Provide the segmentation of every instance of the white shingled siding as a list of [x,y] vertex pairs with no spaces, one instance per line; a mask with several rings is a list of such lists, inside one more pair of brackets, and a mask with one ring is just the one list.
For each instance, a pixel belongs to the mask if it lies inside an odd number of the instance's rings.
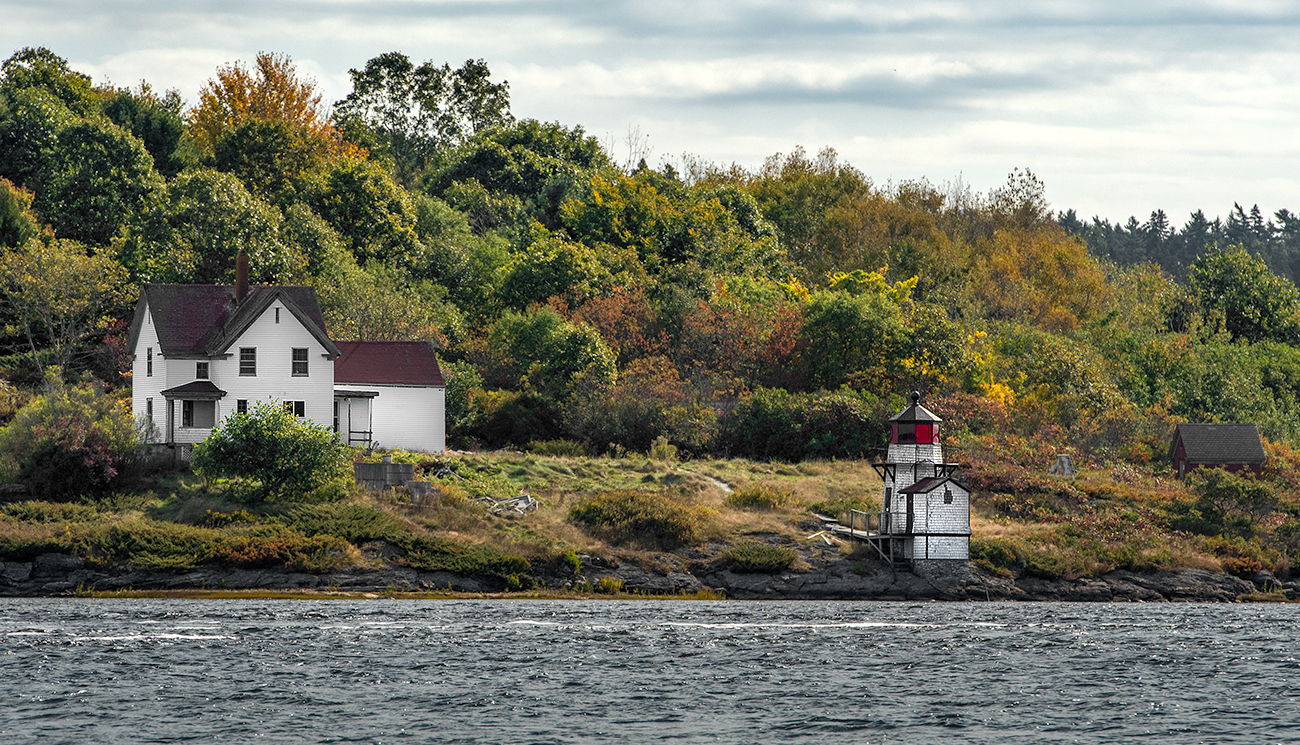
[[380,394],[373,401],[373,437],[376,444],[385,448],[396,448],[429,453],[445,452],[445,387],[373,385],[340,381],[338,385],[376,391]]
[[[166,435],[166,404],[160,392],[168,387],[166,383],[167,364],[160,351],[156,329],[153,322],[150,310],[146,307],[145,317],[133,353],[132,380],[132,407],[133,415],[137,420],[145,415],[147,409],[146,400],[153,399],[153,422],[158,440],[162,442]],[[149,348],[153,353],[153,376],[147,375],[147,361]]]

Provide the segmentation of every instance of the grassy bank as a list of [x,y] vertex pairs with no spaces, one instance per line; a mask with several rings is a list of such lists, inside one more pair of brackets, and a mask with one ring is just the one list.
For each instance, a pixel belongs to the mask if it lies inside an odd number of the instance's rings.
[[[87,503],[22,502],[0,505],[0,560],[24,561],[49,552],[73,553],[92,566],[184,572],[201,568],[284,568],[317,574],[363,567],[401,566],[490,578],[504,592],[543,592],[536,578],[561,574],[577,578],[577,592],[619,597],[620,586],[581,585],[581,577],[601,575],[599,559],[612,558],[658,572],[685,571],[705,565],[745,572],[776,572],[807,567],[806,557],[831,558],[850,555],[855,547],[809,540],[811,511],[841,515],[850,508],[878,510],[879,479],[866,461],[757,462],[739,459],[655,460],[642,456],[616,458],[497,452],[445,458],[457,475],[431,479],[435,488],[425,497],[352,488],[337,503],[245,505],[238,482],[205,482],[191,475],[167,475],[154,489]],[[1286,577],[1296,554],[1296,505],[1286,491],[1265,513],[1224,523],[1231,531],[1193,530],[1207,521],[1197,493],[1155,468],[1084,463],[1079,478],[1062,481],[1019,464],[1035,460],[1005,444],[967,439],[962,453],[974,485],[972,560],[992,572],[1009,576],[1086,577],[1119,568],[1137,570],[1196,568],[1247,575],[1261,569]],[[533,496],[538,506],[529,512],[493,511],[492,504],[522,494]],[[397,459],[424,463],[427,456],[398,453]]]

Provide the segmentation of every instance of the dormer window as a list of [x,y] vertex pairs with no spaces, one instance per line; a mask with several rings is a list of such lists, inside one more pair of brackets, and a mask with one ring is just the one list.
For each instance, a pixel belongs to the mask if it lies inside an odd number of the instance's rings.
[[209,362],[206,361],[196,362],[196,373],[195,375],[196,379],[209,379]]

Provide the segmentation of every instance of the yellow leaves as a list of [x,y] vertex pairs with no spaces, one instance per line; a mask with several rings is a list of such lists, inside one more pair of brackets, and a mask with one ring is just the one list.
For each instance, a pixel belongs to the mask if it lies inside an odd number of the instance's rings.
[[885,279],[886,266],[872,272],[867,272],[860,269],[849,272],[837,272],[829,275],[828,289],[832,291],[841,290],[853,295],[872,294],[880,296],[900,305],[911,300],[912,294],[918,282],[917,275],[891,284]]
[[240,61],[218,68],[216,79],[210,81],[201,89],[199,103],[190,113],[190,132],[199,146],[210,153],[224,133],[250,121],[281,121],[328,142],[336,156],[358,156],[364,154],[358,148],[344,141],[327,120],[314,79],[299,77],[288,56],[261,52],[255,58],[255,69],[251,69]]
[[1096,315],[1109,297],[1109,289],[1105,274],[1095,260],[1089,256],[1082,241],[1057,230],[998,230],[991,243],[982,246],[983,255],[977,266],[976,290],[991,316],[1030,321],[1043,328],[1060,333],[1077,329],[1081,322]]

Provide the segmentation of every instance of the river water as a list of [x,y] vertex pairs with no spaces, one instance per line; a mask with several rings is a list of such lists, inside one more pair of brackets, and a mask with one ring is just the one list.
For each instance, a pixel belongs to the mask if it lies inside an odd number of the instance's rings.
[[591,743],[708,742],[741,743],[1129,743],[1300,743],[1300,624],[1296,606],[1220,605],[629,601],[359,601],[0,599],[0,743]]

